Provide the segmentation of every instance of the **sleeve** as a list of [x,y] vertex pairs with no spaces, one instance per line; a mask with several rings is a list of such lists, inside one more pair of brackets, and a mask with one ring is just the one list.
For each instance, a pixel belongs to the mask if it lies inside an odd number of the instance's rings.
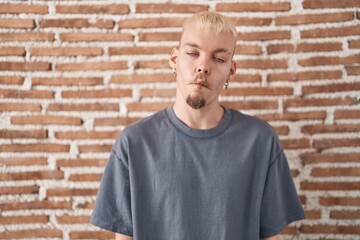
[[115,151],[113,150],[110,155],[109,159],[102,178],[98,192],[96,201],[91,218],[91,224],[110,231],[130,236],[133,236],[130,188],[129,175],[129,171],[127,163],[118,157]]
[[269,166],[261,205],[260,226],[260,238],[265,238],[273,236],[280,233],[287,225],[294,221],[296,221],[304,218],[304,212],[298,197],[295,186],[293,182],[289,166],[284,152],[281,150],[271,162]]

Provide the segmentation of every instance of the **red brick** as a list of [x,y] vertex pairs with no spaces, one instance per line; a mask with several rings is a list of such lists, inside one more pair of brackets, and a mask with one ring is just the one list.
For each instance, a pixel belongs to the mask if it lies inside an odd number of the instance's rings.
[[306,210],[305,213],[306,219],[321,219],[321,211],[319,210]]
[[0,216],[0,224],[29,224],[40,223],[45,224],[49,222],[49,216],[45,215],[29,215],[31,216],[26,215],[24,216]]
[[343,72],[335,70],[337,71],[313,71],[299,72],[285,73],[277,73],[269,74],[267,78],[267,81],[271,82],[276,81],[296,81],[317,80],[322,80],[341,79],[342,77],[342,73]]
[[353,13],[351,12],[340,12],[336,13],[312,14],[293,15],[287,16],[279,16],[275,18],[275,23],[277,26],[286,25],[301,25],[308,24],[321,23],[336,22],[351,21],[353,18]]
[[249,101],[241,101],[243,102],[235,101],[234,102],[228,101],[222,102],[221,104],[226,107],[235,109],[236,110],[240,110],[261,109],[277,109],[278,105],[277,101],[270,101],[272,100],[266,101],[267,100],[261,101],[251,101],[247,100]]
[[284,149],[295,149],[306,148],[310,147],[310,140],[308,139],[288,139],[286,140],[281,140],[281,143]]
[[95,202],[87,202],[83,203],[79,203],[77,206],[78,209],[91,209],[91,210],[93,209],[95,204],[93,203]]
[[19,230],[12,231],[8,231],[0,232],[0,239],[7,239],[24,238],[28,239],[31,238],[62,238],[63,236],[62,231],[57,229],[51,229],[43,228],[41,229]]
[[95,41],[118,42],[124,41],[126,42],[133,41],[134,37],[133,35],[129,33],[113,32],[108,32],[104,33],[100,32],[71,32],[67,33],[61,33],[60,35],[60,39],[64,42],[97,42]]
[[360,229],[358,226],[354,226],[328,225],[304,225],[300,227],[300,232],[304,233],[315,234],[317,233],[318,234],[322,233],[327,234],[360,234]]
[[334,113],[334,118],[337,119],[359,119],[360,117],[360,110],[354,109],[352,110],[348,109],[336,109]]
[[108,103],[89,103],[87,104],[49,104],[48,109],[48,111],[72,111],[76,112],[80,111],[84,112],[89,111],[89,112],[98,111],[114,111],[118,112],[119,110],[119,106],[118,104]]
[[44,19],[40,21],[40,27],[45,28],[97,28],[105,28],[109,29],[113,28],[115,24],[113,20],[110,20],[98,19],[95,21],[91,21],[86,19],[80,18],[73,18],[71,19]]
[[287,30],[281,30],[283,31],[278,30],[280,31],[269,31],[249,32],[244,32],[238,33],[238,35],[237,40],[250,41],[262,41],[277,40],[290,39],[291,37],[291,32]]
[[55,138],[60,139],[114,139],[119,135],[119,131],[115,130],[117,131],[67,131],[55,132]]
[[31,48],[30,51],[31,55],[36,56],[94,56],[100,55],[104,54],[102,48],[88,47],[34,47],[36,48]]
[[157,42],[162,41],[179,41],[181,36],[181,33],[179,32],[140,32],[139,35],[139,41],[153,41]]
[[48,6],[46,5],[39,5],[32,3],[30,4],[0,4],[0,13],[17,14],[17,13],[20,14],[32,13],[37,14],[47,14],[48,12]]
[[170,54],[173,47],[152,47],[148,46],[144,47],[139,46],[136,46],[132,47],[110,47],[109,50],[109,55],[143,55],[162,54]]
[[348,41],[349,47],[350,48],[360,48],[360,40],[350,40]]
[[307,59],[299,60],[299,64],[302,66],[310,66],[329,65],[349,64],[354,63],[360,63],[360,55],[351,55],[353,56],[343,57],[312,57]]
[[1,18],[0,21],[0,28],[17,28],[24,29],[22,28],[29,29],[35,28],[35,24],[34,20],[30,19],[21,19],[17,18],[11,19],[5,18]]
[[53,99],[54,97],[54,92],[45,90],[20,90],[0,89],[0,98],[15,99]]
[[107,89],[103,90],[95,90],[75,91],[63,91],[61,95],[63,99],[64,98],[113,98],[117,98],[132,97],[132,90],[130,89]]
[[47,158],[39,157],[21,157],[17,158],[11,157],[8,158],[0,158],[0,165],[11,166],[19,166],[26,165],[24,166],[31,165],[33,166],[38,165],[48,165]]
[[349,139],[345,139],[343,138],[341,139],[324,139],[314,140],[313,142],[313,146],[316,148],[326,148],[343,147],[352,147],[350,146],[356,147],[360,146],[360,138]]
[[3,152],[46,152],[50,153],[59,152],[69,152],[70,148],[70,145],[60,144],[39,143],[32,143],[30,144],[4,144],[0,146],[0,151]]
[[233,82],[237,82],[241,83],[245,82],[260,83],[261,81],[261,75],[259,74],[236,74],[236,75],[233,80],[232,78],[230,85]]
[[183,18],[134,18],[130,19],[131,18],[124,20],[120,20],[118,24],[121,29],[130,28],[153,28],[172,27],[180,27],[182,26]]
[[51,70],[51,64],[46,62],[0,62],[0,71],[47,71]]
[[353,153],[349,152],[351,153],[306,153],[300,154],[300,158],[301,158],[303,164],[322,163],[334,163],[353,162],[357,162],[360,157],[360,153]]
[[19,111],[24,112],[22,111],[36,112],[40,112],[41,110],[41,106],[40,104],[26,103],[0,103],[0,111]]
[[103,144],[101,145],[82,145],[78,146],[78,148],[80,153],[84,153],[101,152],[108,153],[110,152],[112,148],[112,144]]
[[[38,194],[39,192],[40,187],[38,186],[23,186],[21,187],[0,187],[0,195],[12,195],[29,194]],[[1,223],[1,215],[0,217],[0,225]]]
[[56,116],[58,115],[40,115],[36,116],[15,116],[11,117],[11,124],[28,125],[30,124],[35,125],[82,125],[83,123],[82,119],[78,117]]
[[46,190],[46,193],[48,197],[54,197],[63,196],[61,197],[68,196],[85,196],[96,195],[98,190],[99,189],[77,188],[70,189],[66,188],[51,188]]
[[137,121],[141,119],[142,118],[136,117],[110,117],[106,118],[95,118],[94,121],[94,127],[101,126],[126,126]]
[[342,27],[324,28],[319,29],[315,29],[305,30],[301,31],[301,38],[317,38],[336,37],[347,36],[356,35],[360,35],[360,28],[357,26],[346,26]]
[[136,3],[136,8],[135,12],[138,13],[194,13],[199,12],[206,11],[210,8],[209,7],[208,5],[195,4],[176,4],[170,3],[158,4],[148,3],[150,4],[144,3],[145,4],[138,3],[137,5]]
[[352,132],[360,132],[360,124],[341,124],[337,125],[306,125],[301,128],[301,132],[305,134],[310,134],[312,135],[318,133],[333,133]]
[[216,11],[225,12],[275,12],[280,11],[278,12],[288,11],[292,8],[289,2],[280,2],[276,3],[268,2],[263,2],[259,3],[253,2],[249,2],[251,3],[217,3],[216,6]]
[[93,62],[73,63],[64,63],[62,64],[60,63],[56,65],[56,70],[59,71],[93,71],[100,70],[98,71],[115,70],[119,70],[126,69],[127,67],[127,61],[114,61],[112,62]]
[[57,5],[56,8],[56,12],[58,13],[71,14],[117,14],[115,15],[121,14],[125,14],[129,13],[129,8],[127,4],[103,4],[101,5]]
[[50,86],[92,86],[103,85],[103,79],[98,77],[84,77],[74,78],[56,77],[52,78],[42,77],[33,77],[32,80],[32,86],[37,86],[41,85]]
[[146,103],[128,103],[127,106],[127,110],[130,112],[152,112],[161,110],[173,104],[172,102],[148,102]]
[[300,185],[300,189],[302,190],[315,191],[336,191],[334,190],[350,191],[355,190],[356,192],[359,188],[359,182],[316,182],[313,181],[309,182],[301,182]]
[[287,44],[272,44],[268,45],[267,50],[268,53],[271,54],[287,52],[295,53],[300,52],[322,52],[337,51],[341,51],[342,49],[342,44],[340,43],[335,42],[331,43],[302,43],[297,45]]
[[344,0],[340,1],[334,0],[315,0],[317,1],[311,0],[304,0],[303,5],[304,8],[306,9],[311,8],[309,9],[326,8],[347,8],[360,7],[360,1],[358,0]]
[[345,67],[347,72],[347,75],[351,76],[352,75],[360,75],[360,66],[355,65],[353,66],[347,66]]
[[237,45],[235,50],[235,54],[250,55],[260,55],[262,52],[261,46],[257,45],[247,45],[241,44],[243,45]]
[[310,111],[306,112],[285,112],[281,114],[276,113],[272,114],[261,114],[255,115],[258,117],[266,121],[280,121],[284,120],[289,121],[294,121],[318,119],[323,120],[325,119],[327,115],[325,111]]
[[56,166],[59,167],[103,167],[106,165],[107,161],[107,159],[61,159],[56,161]]
[[286,226],[280,233],[280,235],[297,235],[298,233],[297,229],[296,227]]
[[319,202],[321,205],[326,206],[360,206],[360,198],[358,197],[320,197]]
[[55,35],[54,33],[42,32],[19,32],[15,33],[12,32],[8,33],[0,33],[0,41],[5,42],[10,42],[17,41],[21,42],[34,41],[40,42],[47,41],[54,41]]
[[0,47],[0,56],[25,56],[25,48],[23,47]]
[[330,212],[330,218],[335,219],[355,219],[353,220],[359,219],[360,214],[360,210],[334,210]]
[[26,180],[55,179],[63,179],[65,174],[61,171],[53,170],[55,171],[42,171],[22,172],[10,172],[0,173],[0,180],[3,181],[9,181]]
[[110,82],[111,83],[117,84],[128,83],[145,83],[164,82],[174,82],[175,80],[173,74],[131,74],[129,75],[112,75]]
[[69,176],[69,181],[79,182],[80,181],[94,181],[99,182],[101,180],[102,174],[73,174]]
[[23,85],[24,81],[24,77],[12,76],[0,76],[0,84],[13,85]]
[[289,87],[248,87],[244,88],[234,87],[230,87],[225,91],[224,92],[223,96],[277,96],[292,95],[293,93],[293,88]]
[[240,60],[236,62],[237,68],[242,68],[249,69],[247,68],[262,69],[268,69],[287,68],[288,66],[287,61],[283,59],[249,59],[247,60]]
[[44,209],[58,209],[62,210],[67,209],[71,209],[72,205],[72,203],[67,201],[49,201],[45,200],[47,201],[36,201],[20,202],[16,202],[14,201],[6,203],[2,203],[0,204],[0,208],[4,211],[13,211],[23,210]]
[[57,223],[62,224],[88,224],[90,221],[90,216],[88,215],[65,215],[61,216],[58,216],[56,217],[57,221]]
[[278,135],[288,135],[290,131],[288,126],[273,126],[273,127]]
[[348,97],[349,98],[334,98],[330,99],[326,98],[300,98],[290,99],[284,100],[284,106],[288,108],[289,107],[299,107],[318,106],[327,106],[346,105],[351,105],[355,102],[352,98]]
[[323,93],[340,92],[349,91],[353,91],[360,90],[360,82],[356,82],[352,83],[342,83],[336,84],[322,85],[308,86],[304,86],[302,90],[302,93],[305,95],[310,94]]
[[17,138],[28,138],[43,139],[48,137],[48,135],[47,130],[0,130],[0,138],[8,138],[12,139]]
[[173,88],[169,89],[141,89],[140,93],[140,97],[161,97],[166,98],[171,97],[175,97],[176,90]]
[[103,230],[101,231],[72,231],[69,233],[70,239],[114,239],[115,236],[113,232],[107,231],[103,231]]
[[236,26],[270,26],[273,20],[270,18],[256,18],[242,17],[238,17],[236,18],[231,18],[231,19]]
[[135,64],[135,69],[148,68],[154,68],[156,69],[161,68],[170,68],[168,60],[145,60],[141,61],[137,61]]
[[311,174],[314,177],[337,177],[342,176],[346,177],[353,176],[360,176],[360,168],[353,167],[349,168],[341,167],[343,168],[313,168]]

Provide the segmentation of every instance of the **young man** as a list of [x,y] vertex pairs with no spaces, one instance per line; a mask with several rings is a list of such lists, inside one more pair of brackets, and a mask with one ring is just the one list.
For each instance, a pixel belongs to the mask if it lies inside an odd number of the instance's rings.
[[235,50],[236,42],[236,29],[228,19],[218,13],[202,12],[195,15],[185,21],[179,47],[173,50],[169,61],[176,79],[177,87],[175,104],[168,108],[125,128],[115,143],[102,179],[91,223],[116,233],[116,239],[129,240],[229,240],[278,239],[278,235],[290,222],[304,218],[304,213],[297,196],[286,158],[276,135],[271,127],[262,121],[233,110],[222,107],[219,102],[219,94],[235,75],[236,65],[232,58]]

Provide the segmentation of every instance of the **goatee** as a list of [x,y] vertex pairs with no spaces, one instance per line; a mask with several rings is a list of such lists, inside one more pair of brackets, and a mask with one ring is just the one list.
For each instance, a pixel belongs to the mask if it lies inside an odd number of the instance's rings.
[[206,103],[206,100],[200,96],[192,97],[189,95],[186,99],[187,104],[192,108],[195,109],[200,109],[204,107]]

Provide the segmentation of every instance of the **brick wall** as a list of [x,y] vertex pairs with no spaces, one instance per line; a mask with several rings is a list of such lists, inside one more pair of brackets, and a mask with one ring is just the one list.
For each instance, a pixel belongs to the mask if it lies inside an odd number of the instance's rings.
[[235,57],[239,74],[222,95],[222,101],[225,105],[259,117],[270,122],[279,134],[288,157],[301,199],[306,211],[307,220],[290,226],[283,232],[282,239],[359,239],[360,231],[360,57],[360,0],[202,1],[145,1],[9,1],[3,0],[0,4],[0,217],[0,239],[15,238],[56,238],[71,239],[94,238],[112,238],[112,234],[97,229],[88,224],[102,172],[115,137],[128,124],[165,107],[174,102],[175,84],[166,59],[179,38],[182,19],[195,11],[216,10],[234,19],[239,31],[237,51]]

